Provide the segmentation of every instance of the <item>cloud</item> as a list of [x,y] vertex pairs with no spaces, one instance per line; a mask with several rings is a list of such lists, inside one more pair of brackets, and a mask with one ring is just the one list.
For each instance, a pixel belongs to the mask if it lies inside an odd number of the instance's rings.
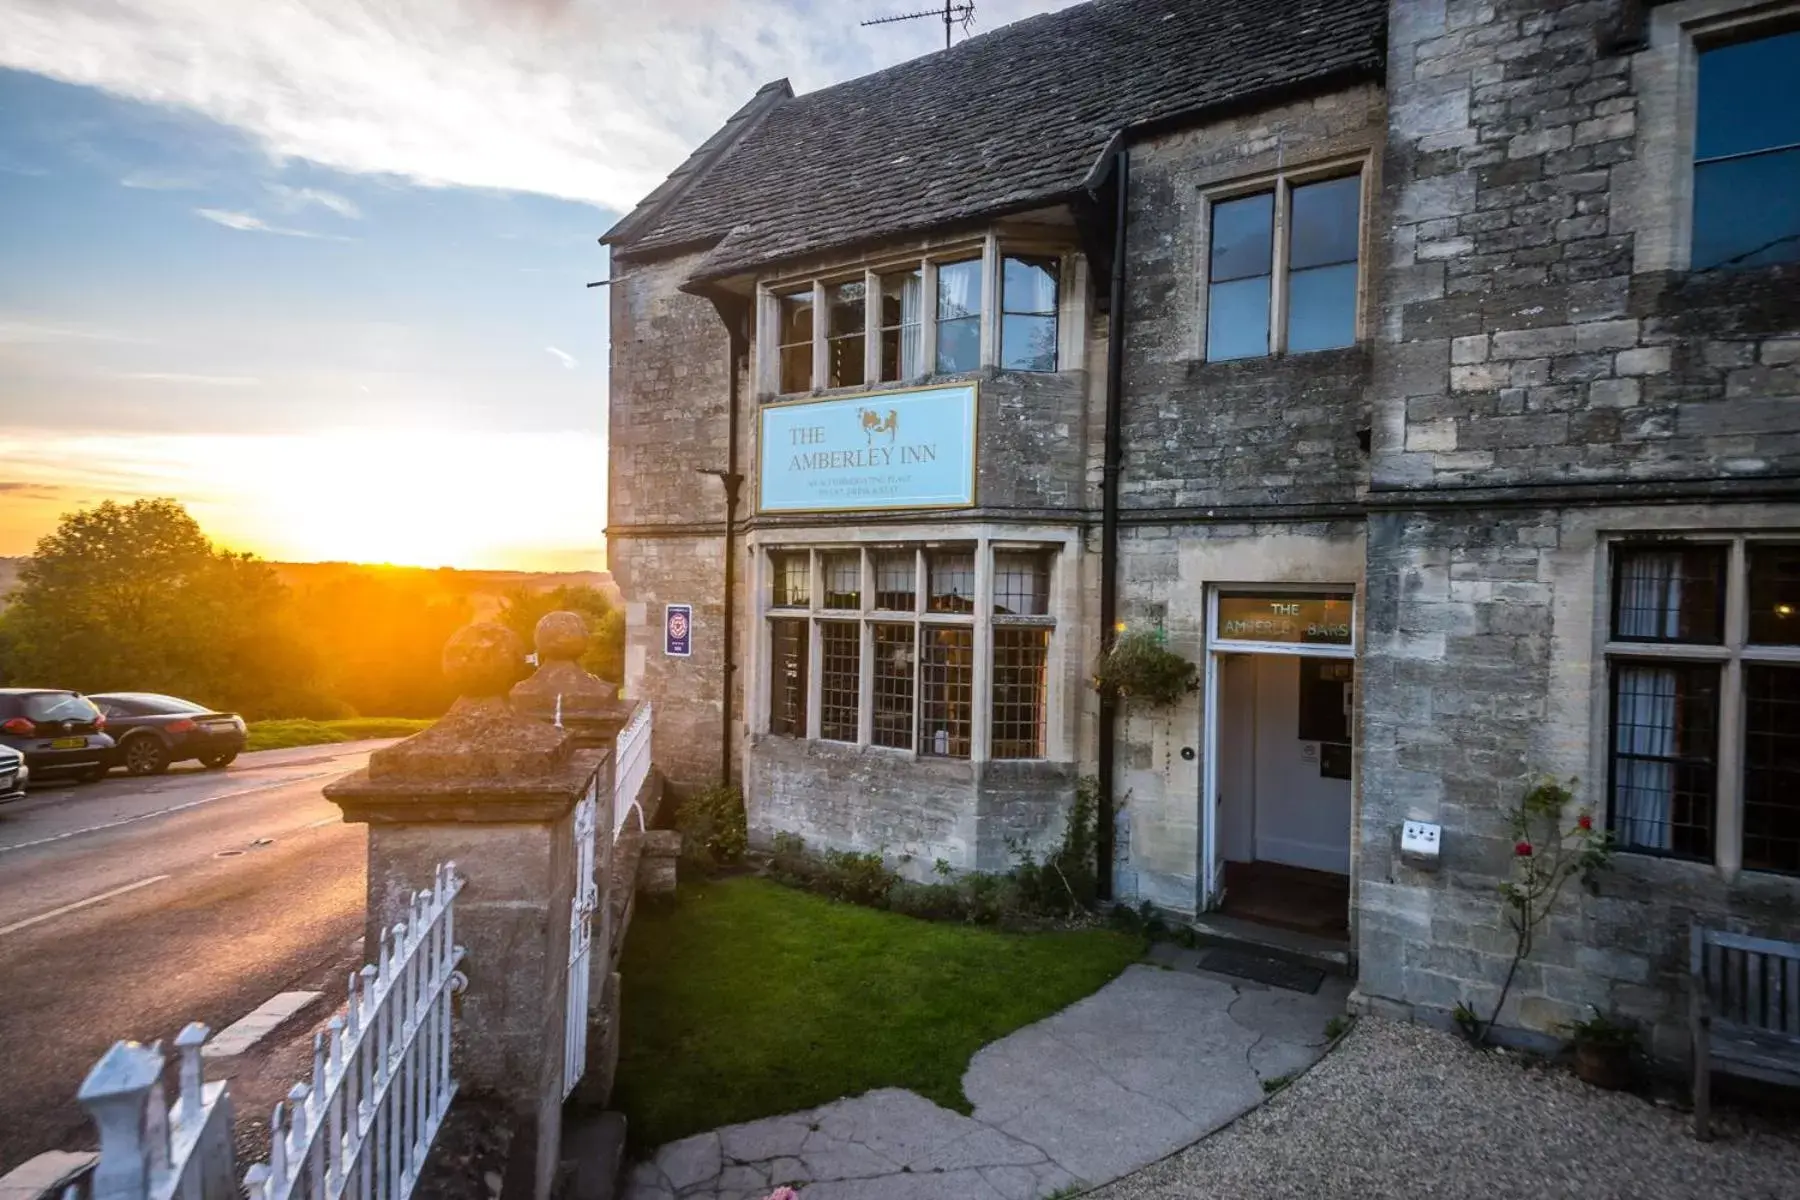
[[575,369],[578,365],[578,361],[570,354],[554,346],[546,346],[545,351],[556,358],[567,369]]
[[29,319],[17,319],[0,316],[0,346],[44,344],[74,341],[90,341],[132,344],[151,344],[150,339],[114,331],[61,324],[47,324]]
[[131,372],[118,374],[118,378],[131,381],[173,384],[185,386],[226,387],[236,388],[261,386],[262,380],[253,377],[237,376],[220,376],[200,374],[161,372]]
[[[785,75],[806,90],[930,51],[942,36],[931,20],[863,30],[850,6],[774,0],[662,0],[654,6],[611,0],[293,0],[278,4],[231,4],[213,0],[0,0],[0,64],[202,115],[248,133],[276,160],[297,158],[348,172],[397,176],[418,183],[532,192],[620,209],[633,205],[765,82]],[[982,29],[1072,0],[982,0]]]
[[151,170],[135,170],[119,180],[120,186],[131,189],[158,191],[193,190],[199,186],[198,182],[189,177]]
[[275,197],[284,211],[295,212],[316,205],[346,219],[361,219],[362,213],[356,204],[344,196],[325,190],[270,183],[266,185],[267,190]]
[[207,220],[230,229],[248,232],[262,232],[298,238],[349,241],[341,236],[272,225],[249,213],[209,208],[195,208],[195,214]]

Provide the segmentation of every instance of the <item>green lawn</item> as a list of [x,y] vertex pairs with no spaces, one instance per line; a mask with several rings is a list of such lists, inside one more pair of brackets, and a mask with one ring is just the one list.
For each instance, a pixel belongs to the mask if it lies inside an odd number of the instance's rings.
[[1140,939],[1103,929],[1015,935],[983,928],[927,922],[828,900],[756,877],[684,885],[673,907],[640,906],[623,957],[622,1046],[613,1104],[627,1114],[632,1143],[641,1149],[712,1128],[805,1108],[882,1086],[908,1087],[944,1106],[968,1112],[959,1079],[979,1047],[1095,991],[1143,953]]
[[404,718],[351,718],[325,721],[302,719],[286,719],[249,722],[247,752],[369,739],[407,737],[433,724],[433,720]]

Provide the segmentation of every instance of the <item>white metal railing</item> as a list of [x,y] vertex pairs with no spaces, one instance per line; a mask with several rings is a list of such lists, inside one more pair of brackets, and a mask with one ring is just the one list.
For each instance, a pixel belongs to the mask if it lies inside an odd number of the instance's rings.
[[247,1172],[243,1185],[251,1200],[287,1200],[291,1197],[405,1200],[416,1185],[431,1143],[457,1089],[450,1072],[452,995],[463,983],[457,970],[465,951],[454,943],[454,899],[464,884],[451,863],[438,866],[431,890],[411,895],[408,919],[384,933],[377,962],[350,976],[347,1009],[329,1022],[329,1039],[315,1034],[311,1083],[297,1083],[271,1118],[269,1159]]
[[614,760],[615,798],[613,820],[613,833],[615,837],[623,827],[629,812],[636,809],[639,828],[644,829],[644,815],[638,803],[638,795],[649,774],[651,766],[652,704],[645,700],[616,738]]
[[160,1080],[167,1060],[159,1042],[148,1046],[126,1041],[117,1042],[91,1069],[77,1096],[99,1130],[101,1142],[99,1157],[90,1172],[65,1188],[62,1200],[222,1200],[239,1195],[232,1165],[232,1116],[227,1084],[204,1081],[201,1049],[211,1031],[203,1024],[191,1023],[174,1040],[180,1056],[178,1100],[166,1107]]

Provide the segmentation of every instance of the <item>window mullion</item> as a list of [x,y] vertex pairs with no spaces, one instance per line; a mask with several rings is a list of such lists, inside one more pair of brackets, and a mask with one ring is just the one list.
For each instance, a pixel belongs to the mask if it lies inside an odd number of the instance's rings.
[[979,326],[979,366],[984,369],[995,367],[999,360],[999,307],[1001,302],[999,279],[1000,266],[996,233],[990,232],[984,236],[982,251],[982,290]]
[[1742,864],[1742,797],[1745,706],[1740,655],[1747,637],[1748,618],[1747,547],[1740,537],[1731,543],[1727,564],[1724,603],[1724,641],[1732,656],[1722,672],[1720,706],[1717,796],[1717,839],[1714,849],[1719,870],[1728,881],[1736,878]]
[[864,370],[864,387],[871,387],[880,382],[881,370],[881,347],[883,339],[881,324],[881,286],[880,277],[874,270],[864,270],[865,299],[864,340],[865,357]]
[[1285,177],[1277,177],[1273,203],[1269,350],[1271,354],[1285,353],[1287,342],[1286,318],[1288,309],[1287,266],[1289,259],[1288,233],[1290,198],[1290,190]]
[[812,286],[813,318],[812,322],[813,352],[812,391],[824,388],[829,384],[829,311],[827,307],[827,290],[823,283],[815,280]]
[[874,674],[874,649],[872,627],[867,618],[857,620],[859,635],[859,652],[858,745],[867,746],[873,742]]
[[970,756],[972,761],[987,761],[991,756],[992,645],[993,581],[993,546],[987,538],[977,541],[975,557],[975,622],[972,640],[973,672],[971,695],[972,705],[970,739]]
[[920,339],[921,349],[918,375],[928,376],[936,374],[937,354],[938,277],[936,263],[925,259],[921,264]]

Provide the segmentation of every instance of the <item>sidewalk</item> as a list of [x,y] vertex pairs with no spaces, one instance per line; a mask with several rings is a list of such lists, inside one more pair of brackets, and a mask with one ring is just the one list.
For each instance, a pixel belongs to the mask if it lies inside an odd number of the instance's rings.
[[712,1131],[665,1146],[632,1173],[626,1200],[760,1200],[774,1185],[793,1184],[810,1200],[1035,1200],[1081,1185],[1102,1184],[1164,1157],[1262,1103],[1264,1082],[1302,1070],[1324,1053],[1326,1021],[1343,1011],[1349,981],[1329,976],[1313,995],[1198,970],[1198,953],[1165,948],[1164,965],[1135,964],[1094,995],[979,1050],[962,1081],[973,1115],[953,1113],[909,1091],[885,1088],[809,1110]]

